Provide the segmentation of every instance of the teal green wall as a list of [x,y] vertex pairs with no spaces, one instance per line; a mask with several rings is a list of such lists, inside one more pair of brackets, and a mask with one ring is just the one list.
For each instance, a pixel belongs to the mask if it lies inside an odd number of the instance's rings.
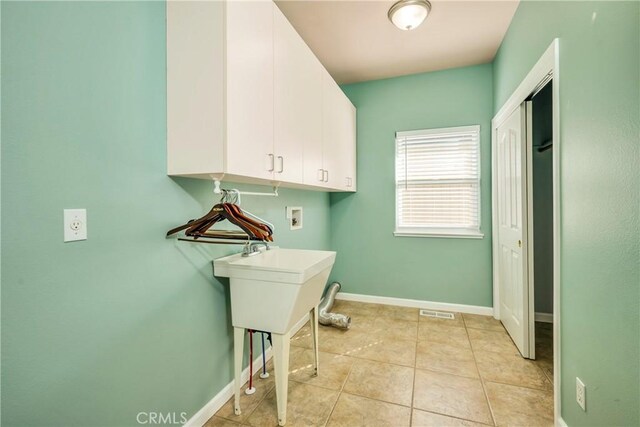
[[[640,424],[639,368],[640,362],[640,233],[639,207],[640,203],[640,140],[640,2],[521,2],[494,63],[495,110],[499,109],[556,36],[560,42],[560,133],[561,237],[562,418],[571,426],[636,426]],[[581,377],[587,387],[587,412],[583,412],[575,402],[575,376]]]
[[[210,260],[237,248],[181,243],[162,237],[168,228],[204,213],[213,201],[210,182],[165,177],[165,10],[162,2],[56,3],[2,2],[2,144],[1,159],[2,245],[2,425],[135,425],[138,411],[157,411],[193,414],[231,380],[231,337],[226,284],[212,278]],[[561,37],[561,101],[562,271],[562,416],[569,425],[638,425],[640,343],[639,192],[640,5],[636,2],[522,2],[493,65],[486,65],[351,85],[344,88],[358,109],[358,193],[331,195],[320,193],[282,189],[279,199],[246,199],[243,206],[275,222],[280,246],[327,249],[330,245],[339,253],[333,275],[348,292],[491,306],[489,121],[555,37]],[[394,237],[393,133],[397,130],[466,125],[482,125],[482,240]],[[89,241],[62,244],[62,208],[88,208]],[[304,206],[305,229],[293,232],[284,229],[284,206]],[[588,411],[584,414],[575,403],[574,386],[576,375],[588,385]]]
[[[332,247],[339,253],[331,276],[342,283],[344,292],[484,306],[492,306],[491,265],[490,128],[493,102],[491,64],[476,66],[349,85],[342,87],[357,109],[357,161],[358,171],[357,194],[331,194],[331,215]],[[395,217],[395,146],[394,137],[396,131],[459,126],[464,125],[481,125],[481,195],[482,217],[481,231],[486,235],[482,240],[471,239],[394,237]]]
[[[231,380],[232,346],[227,284],[212,278],[211,260],[239,248],[185,243],[163,238],[167,229],[205,213],[216,199],[211,182],[166,177],[165,16],[164,2],[43,3],[2,1],[2,295],[2,426],[136,425],[136,414],[141,411],[176,412],[178,421],[183,410],[190,417]],[[329,198],[327,194],[282,189],[280,198],[244,198],[244,207],[275,222],[277,243],[287,247],[328,248]],[[88,241],[63,244],[62,213],[63,208],[88,208]],[[285,205],[304,206],[304,229],[292,232],[285,229]]]

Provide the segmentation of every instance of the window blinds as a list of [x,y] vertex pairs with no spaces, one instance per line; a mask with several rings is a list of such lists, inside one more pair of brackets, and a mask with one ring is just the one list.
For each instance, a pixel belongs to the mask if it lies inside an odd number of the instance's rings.
[[396,233],[427,233],[440,230],[479,233],[480,221],[480,206],[479,195],[480,189],[479,126],[403,132],[396,133]]

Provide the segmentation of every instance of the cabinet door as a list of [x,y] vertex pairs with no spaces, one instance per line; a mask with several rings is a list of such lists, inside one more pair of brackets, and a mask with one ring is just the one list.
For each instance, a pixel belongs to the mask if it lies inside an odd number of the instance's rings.
[[316,71],[314,74],[314,80],[310,84],[308,88],[309,92],[308,114],[307,118],[309,121],[309,130],[303,142],[303,183],[309,185],[322,187],[326,186],[324,179],[325,175],[323,161],[323,137],[324,129],[323,110],[323,86],[325,69],[309,49],[307,54],[313,57],[309,60],[315,64]]
[[323,154],[324,186],[328,188],[339,189],[342,181],[341,164],[344,160],[342,158],[343,154],[340,147],[341,121],[343,106],[341,97],[343,94],[339,87],[326,70],[323,70],[322,101],[322,136]]
[[[321,147],[321,65],[276,5],[274,9],[274,152],[276,156],[275,180],[297,183],[303,183],[303,154],[306,147],[310,148],[309,159],[313,158],[314,147]],[[321,151],[319,157],[321,163]]]
[[166,5],[167,99],[167,162],[169,175],[199,175],[218,174],[224,171],[224,80],[224,4],[219,2],[187,2],[167,1]]
[[345,191],[355,191],[355,141],[356,124],[355,119],[355,109],[350,101],[338,86],[332,80],[325,85],[326,95],[325,104],[325,124],[323,128],[327,137],[324,141],[324,165],[329,174],[327,186],[333,189]]
[[274,4],[270,1],[228,1],[226,5],[226,24],[227,61],[226,78],[227,88],[226,99],[227,111],[226,147],[227,173],[271,180],[275,166],[275,155],[273,151],[273,14]]
[[341,163],[343,180],[341,188],[347,191],[356,191],[356,110],[347,97],[343,95],[343,111],[341,119],[340,145],[344,161]]

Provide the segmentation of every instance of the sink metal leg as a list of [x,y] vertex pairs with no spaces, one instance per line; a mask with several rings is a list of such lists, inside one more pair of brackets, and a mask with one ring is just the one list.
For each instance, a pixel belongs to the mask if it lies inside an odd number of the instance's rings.
[[241,415],[240,400],[241,379],[243,360],[244,332],[245,332],[244,328],[234,327],[234,411],[236,415]]
[[312,343],[312,347],[314,355],[314,369],[313,376],[318,376],[318,356],[319,358],[318,349],[318,307],[316,306],[310,310],[309,314],[311,335]]
[[290,344],[290,333],[282,334],[274,334],[272,336],[273,353],[275,376],[275,381],[277,402],[278,422],[278,426],[284,426],[286,422],[288,387],[289,348]]

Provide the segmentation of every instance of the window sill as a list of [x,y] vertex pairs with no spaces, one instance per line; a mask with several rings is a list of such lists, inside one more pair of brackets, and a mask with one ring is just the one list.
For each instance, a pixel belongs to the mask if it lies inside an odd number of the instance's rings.
[[451,230],[451,231],[444,230],[440,231],[432,230],[427,231],[395,231],[394,234],[395,237],[416,237],[439,238],[453,238],[476,239],[484,239],[484,234],[480,232]]

